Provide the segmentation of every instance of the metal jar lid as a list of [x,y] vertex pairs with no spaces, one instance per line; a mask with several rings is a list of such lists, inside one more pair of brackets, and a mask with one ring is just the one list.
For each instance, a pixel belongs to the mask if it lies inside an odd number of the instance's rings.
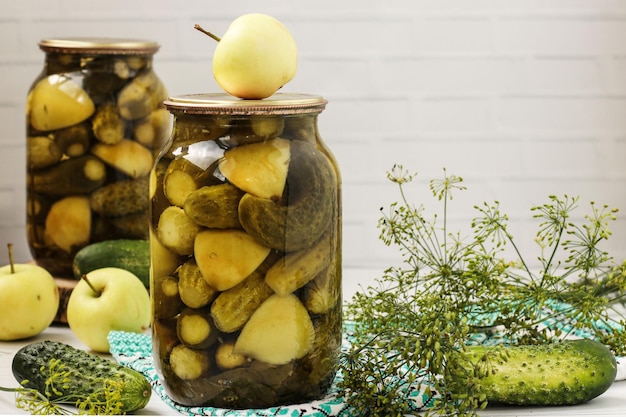
[[39,48],[45,52],[72,54],[70,53],[84,54],[105,54],[118,55],[122,54],[145,55],[151,55],[157,52],[161,45],[153,41],[127,38],[102,38],[80,37],[69,37],[67,38],[58,38],[44,39],[39,42]]
[[244,100],[225,93],[203,93],[169,97],[164,103],[168,110],[173,113],[194,114],[203,115],[258,116],[286,115],[312,113],[318,113],[325,109],[327,102],[323,97],[315,95],[292,93],[277,93],[265,99],[259,100]]

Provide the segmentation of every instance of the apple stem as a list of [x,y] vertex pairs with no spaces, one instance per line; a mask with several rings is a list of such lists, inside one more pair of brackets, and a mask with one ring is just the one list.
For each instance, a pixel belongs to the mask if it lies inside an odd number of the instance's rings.
[[13,245],[12,243],[8,243],[7,246],[8,250],[9,262],[10,266],[10,270],[11,274],[14,274],[15,272],[14,260],[13,251]]
[[220,42],[221,38],[206,30],[199,25],[197,24],[195,24],[194,28],[199,31],[203,33],[212,38],[218,42]]
[[86,274],[82,274],[81,277],[87,284],[96,295],[98,298],[101,294],[101,291],[96,290],[95,288],[88,278]]

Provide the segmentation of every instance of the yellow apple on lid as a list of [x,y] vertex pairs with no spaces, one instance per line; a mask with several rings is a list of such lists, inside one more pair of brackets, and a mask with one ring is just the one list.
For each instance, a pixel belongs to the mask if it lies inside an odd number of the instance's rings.
[[213,54],[213,74],[218,85],[231,95],[244,99],[263,99],[272,95],[284,85],[293,79],[297,68],[298,52],[296,43],[291,33],[280,21],[269,15],[257,13],[243,15],[234,20],[221,38],[205,30],[196,24],[195,28],[217,40],[218,44]]

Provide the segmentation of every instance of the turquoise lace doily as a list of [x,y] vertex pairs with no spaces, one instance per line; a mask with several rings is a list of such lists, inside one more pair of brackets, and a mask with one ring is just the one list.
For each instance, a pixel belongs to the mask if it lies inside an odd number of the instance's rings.
[[[175,410],[185,415],[225,416],[237,417],[250,416],[266,417],[273,416],[308,417],[351,417],[357,415],[337,395],[336,385],[334,383],[327,397],[321,400],[303,404],[276,407],[265,409],[237,410],[222,409],[211,407],[189,407],[178,404],[169,397],[159,379],[152,356],[152,343],[150,335],[116,331],[109,333],[110,351],[113,357],[121,364],[142,373],[150,382],[155,393],[167,404]],[[419,385],[412,388],[406,397],[413,411],[417,413],[431,406],[435,397],[426,393],[426,385]],[[484,334],[476,335],[474,342],[484,344],[493,344],[503,342],[500,336],[496,333],[489,335]],[[626,358],[617,357],[618,369],[616,380],[626,379]],[[342,349],[347,350],[350,345],[349,339],[352,328],[352,324],[348,323],[344,325],[344,335]],[[582,331],[575,331],[574,336],[591,338],[592,334]],[[549,327],[555,323],[545,322],[544,326]],[[342,377],[338,374],[335,383]]]

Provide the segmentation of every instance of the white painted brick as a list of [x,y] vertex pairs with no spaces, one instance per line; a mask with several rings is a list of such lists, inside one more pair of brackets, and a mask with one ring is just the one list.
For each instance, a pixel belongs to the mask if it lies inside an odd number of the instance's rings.
[[622,198],[623,200],[623,181],[618,181],[603,179],[592,179],[576,178],[573,182],[570,178],[549,177],[529,177],[510,178],[493,184],[497,193],[497,198],[513,217],[524,218],[531,206],[548,203],[548,196],[555,195],[562,197],[566,195],[580,197],[580,207],[586,206],[589,202],[594,201],[598,204],[607,204],[613,207],[623,207]]
[[23,64],[20,62],[10,62],[4,63],[0,60],[0,80],[6,80],[2,85],[2,92],[0,95],[0,103],[9,104],[19,104],[22,112],[24,109],[24,105],[28,91],[36,78],[40,73],[43,67],[43,54],[41,60],[31,64]]
[[178,60],[191,61],[202,61],[210,63],[214,52],[217,45],[216,41],[204,34],[194,29],[194,25],[197,24],[210,31],[218,36],[222,36],[226,31],[232,19],[231,17],[221,17],[210,14],[206,15],[202,14],[197,16],[181,19],[170,25],[172,30],[170,38],[175,41],[176,49],[163,55],[166,57],[176,56]]
[[9,227],[19,223],[19,218],[24,214],[17,211],[17,207],[15,203],[16,197],[16,192],[13,188],[7,187],[2,187],[0,190],[0,228]]
[[20,18],[36,16],[44,16],[49,15],[60,17],[65,10],[62,4],[64,0],[49,0],[45,1],[35,0],[23,0],[19,1],[5,0],[0,0],[0,8],[2,11],[1,17],[6,18]]
[[[614,178],[620,180],[625,184],[626,184],[626,169],[624,169],[625,164],[624,162],[626,154],[626,137],[621,136],[608,144],[601,155],[604,163],[605,175],[609,178]],[[620,190],[620,196],[626,194],[626,185]],[[626,208],[623,208],[624,212],[626,213]]]
[[[119,20],[122,16],[125,18],[134,18],[134,20],[139,21],[146,17],[152,16],[152,11],[155,11],[154,2],[147,0],[135,0],[131,1],[123,0],[109,0],[105,2],[87,2],[79,5],[73,4],[69,4],[75,2],[67,2],[67,7],[62,16],[74,20],[97,18],[102,19]],[[172,1],[173,7],[177,4]]]
[[492,130],[493,124],[493,111],[491,102],[487,97],[473,96],[467,97],[431,97],[426,98],[416,106],[417,111],[413,114],[418,121],[418,127],[426,132],[448,132],[452,131],[465,132],[484,132]]
[[302,18],[292,24],[291,30],[299,45],[299,49],[304,56],[330,56],[341,59],[359,57],[384,56],[398,54],[405,54],[413,47],[415,35],[413,34],[414,24],[411,20],[403,19],[345,19],[341,20],[327,16],[323,19],[317,18],[308,19]]
[[513,92],[520,91],[525,85],[525,75],[524,60],[513,57],[494,57],[490,56],[468,57],[449,56],[445,57],[432,57],[428,56],[423,58],[392,58],[379,65],[374,75],[381,91],[392,93],[410,92],[417,94],[450,93],[497,92]]
[[340,98],[334,99],[328,96],[329,104],[320,117],[320,123],[324,123],[324,129],[342,134],[346,133],[352,136],[359,134],[371,134],[375,132],[386,132],[390,130],[403,131],[410,127],[410,121],[407,100],[382,97],[378,99],[374,99],[364,96],[347,100]]
[[590,159],[597,161],[595,166],[596,170],[595,174],[596,178],[616,180],[626,180],[626,171],[619,164],[619,160],[623,159],[623,156],[618,153],[624,150],[618,148],[617,142],[614,137],[609,134],[605,136],[598,135],[595,139],[594,153]]
[[151,0],[147,0],[150,9],[155,10],[162,14],[168,14],[176,16],[196,17],[207,16],[225,17],[231,20],[242,14],[251,13],[265,13],[270,14],[278,18],[282,21],[299,9],[307,6],[306,2],[295,2],[288,0],[276,0],[261,2],[254,0],[239,0],[235,2],[224,3],[216,0],[186,0],[182,3],[173,1],[163,0],[157,1]]
[[497,50],[502,51],[541,55],[546,54],[562,56],[580,55],[621,54],[626,53],[626,43],[621,41],[626,35],[626,19],[619,17],[580,17],[576,16],[563,18],[553,17],[530,16],[524,17],[503,18],[498,22],[497,37]]
[[[325,96],[357,96],[371,89],[374,83],[375,76],[372,72],[370,63],[363,59],[333,59],[327,58],[323,59],[309,58],[305,56],[299,59],[297,76],[284,88],[289,91],[310,92]],[[320,73],[326,75],[320,77]]]
[[392,139],[387,142],[389,147],[396,150],[389,158],[382,158],[385,162],[385,166],[377,165],[382,169],[389,170],[395,162],[399,163],[409,170],[416,171],[429,178],[435,178],[440,176],[444,168],[451,174],[461,176],[470,175],[474,178],[489,178],[503,176],[520,176],[524,170],[523,161],[520,157],[524,148],[522,143],[514,138],[494,136],[448,135],[444,136],[426,136],[415,138],[405,138],[400,141]]
[[[24,263],[30,261],[32,258],[27,242],[27,237],[25,231],[24,225],[20,223],[14,226],[0,227],[0,241],[4,250],[0,251],[0,265],[6,265],[9,263],[8,254],[6,248],[6,243],[13,242],[14,261],[17,263]],[[0,208],[0,216],[5,214]],[[0,195],[5,196],[1,190]]]
[[479,0],[465,1],[459,0],[457,9],[466,13],[470,13],[475,12],[484,13],[488,12],[492,14],[500,14],[523,13],[527,11],[529,7],[529,0]]
[[582,96],[562,96],[558,97],[552,96],[520,96],[518,97],[504,97],[500,99],[498,105],[499,117],[498,124],[508,129],[564,131],[587,130],[621,130],[626,128],[626,117],[624,117],[626,106],[626,97]]
[[542,0],[526,0],[526,2],[532,10],[545,12],[548,11],[552,13],[575,12],[581,12],[593,14],[602,13],[614,14],[626,11],[626,4],[621,0],[552,0],[548,1]]
[[125,37],[147,39],[157,41],[167,53],[168,50],[176,51],[176,45],[172,42],[175,38],[167,33],[166,29],[171,21],[164,19],[139,20],[135,18],[123,16],[116,19],[92,18],[87,17],[75,19],[59,18],[35,19],[31,21],[25,21],[23,27],[23,35],[27,45],[33,45],[33,51],[38,55],[42,53],[36,46],[41,39],[47,38],[80,36],[99,37],[116,37],[121,38]]
[[176,95],[196,93],[213,91],[217,91],[217,85],[213,77],[210,62],[201,60],[189,61],[190,60],[163,59],[159,56],[156,56],[154,64],[154,70],[167,88],[170,95]]
[[3,39],[0,43],[0,59],[15,56],[19,53],[19,20],[3,20],[0,16],[0,39]]
[[361,222],[357,222],[353,220],[343,221],[342,231],[343,239],[343,244],[342,246],[343,252],[342,256],[344,264],[360,264],[364,254],[367,250],[367,243],[371,238],[365,234],[365,230],[371,229],[371,225]]
[[387,1],[383,2],[383,7],[388,10],[412,13],[418,12],[422,13],[443,12],[448,12],[457,10],[459,6],[459,0],[394,0],[392,1]]
[[491,18],[467,16],[469,17],[435,17],[419,20],[416,24],[416,36],[415,40],[416,50],[422,53],[457,53],[461,54],[490,52],[493,48],[493,26]]
[[569,178],[573,180],[597,177],[600,166],[605,163],[597,154],[597,142],[587,137],[567,137],[563,138],[539,137],[532,141],[526,142],[526,146],[522,154],[527,175],[532,178]]
[[0,126],[3,126],[0,130],[0,144],[12,144],[23,143],[25,134],[25,128],[26,120],[24,108],[22,105],[8,104],[5,105],[0,103]]
[[606,80],[611,82],[612,89],[617,93],[623,94],[626,93],[626,58],[619,56],[617,56],[609,61],[611,65],[609,75],[607,75],[607,79],[610,75],[610,80]]
[[367,183],[381,179],[381,172],[375,172],[375,168],[383,155],[379,146],[374,146],[369,143],[358,142],[354,141],[338,141],[332,137],[328,137],[322,130],[321,134],[322,138],[329,147],[334,155],[340,168],[342,180],[344,184]]
[[[3,145],[2,154],[2,159],[4,163],[0,164],[0,188],[14,187],[16,192],[20,191],[25,187],[26,167],[26,158],[25,139],[20,144],[16,145],[10,143]],[[16,204],[14,200],[10,204]]]
[[579,92],[583,93],[596,92],[601,92],[605,90],[605,75],[598,60],[589,58],[562,58],[542,57],[529,61],[528,67],[530,90],[540,92]]

